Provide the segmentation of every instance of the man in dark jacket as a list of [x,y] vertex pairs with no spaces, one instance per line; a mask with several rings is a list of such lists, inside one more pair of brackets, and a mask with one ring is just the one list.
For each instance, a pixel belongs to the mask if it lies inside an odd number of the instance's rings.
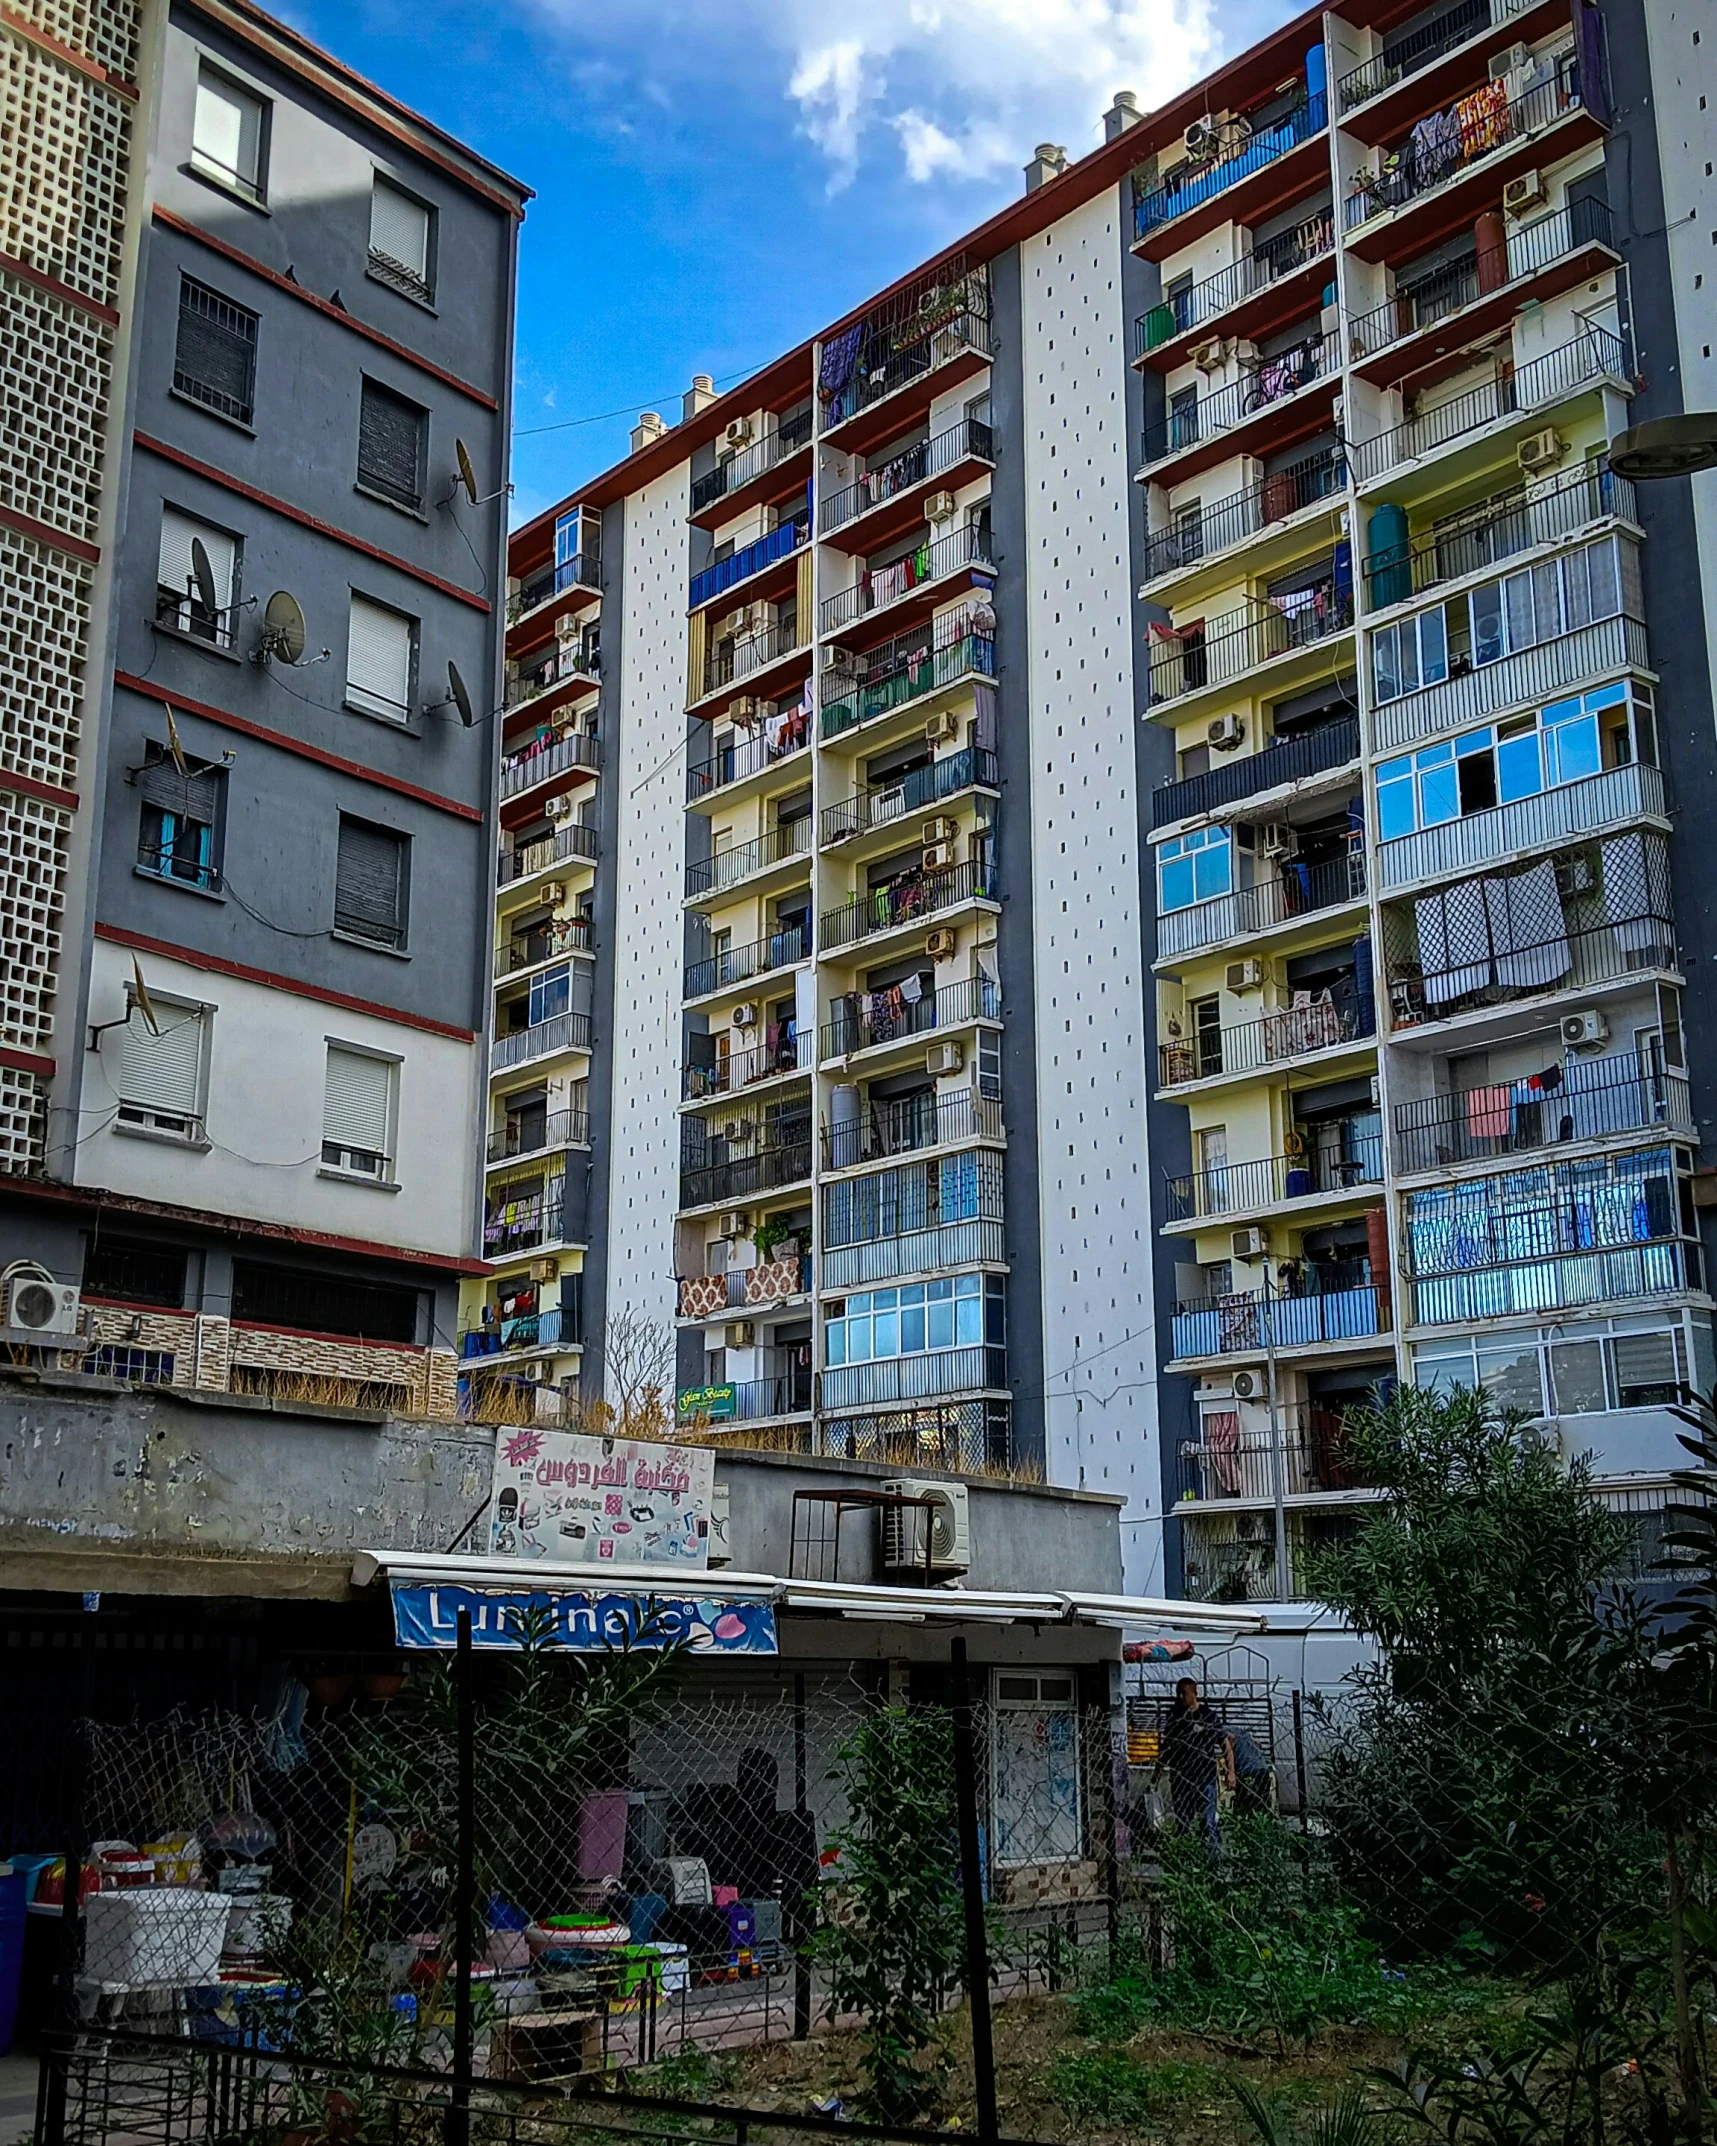
[[1220,1849],[1218,1806],[1219,1782],[1225,1781],[1232,1791],[1235,1781],[1235,1744],[1223,1721],[1202,1701],[1196,1680],[1187,1677],[1177,1683],[1175,1699],[1162,1734],[1160,1753],[1153,1775],[1153,1785],[1168,1769],[1172,1804],[1177,1821],[1189,1831],[1200,1834],[1213,1857]]

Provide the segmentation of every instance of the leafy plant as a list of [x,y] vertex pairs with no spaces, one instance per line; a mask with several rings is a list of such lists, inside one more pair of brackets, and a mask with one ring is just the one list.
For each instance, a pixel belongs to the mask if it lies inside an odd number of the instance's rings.
[[1333,2103],[1306,2115],[1291,2111],[1278,2099],[1265,2100],[1243,2078],[1232,2081],[1235,2095],[1263,2146],[1382,2146],[1397,2136],[1397,2128],[1369,2106],[1360,2090],[1350,2087]]

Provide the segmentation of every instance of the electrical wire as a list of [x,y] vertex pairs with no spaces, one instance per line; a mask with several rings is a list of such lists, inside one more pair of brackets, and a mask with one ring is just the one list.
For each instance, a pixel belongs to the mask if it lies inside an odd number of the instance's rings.
[[[542,426],[513,428],[513,438],[530,437],[582,427],[634,414],[642,403],[654,400],[668,400],[678,389],[650,396],[634,397],[625,405],[607,412],[591,414]],[[712,384],[721,388],[737,383],[770,362],[775,354],[747,364],[729,375],[719,376]]]

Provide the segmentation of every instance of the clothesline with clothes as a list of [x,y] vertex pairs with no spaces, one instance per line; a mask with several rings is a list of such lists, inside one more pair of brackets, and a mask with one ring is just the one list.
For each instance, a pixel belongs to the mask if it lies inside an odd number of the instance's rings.
[[1678,1234],[1672,1152],[1664,1148],[1639,1156],[1554,1164],[1458,1186],[1429,1188],[1409,1195],[1407,1222],[1412,1273],[1418,1277],[1660,1241]]

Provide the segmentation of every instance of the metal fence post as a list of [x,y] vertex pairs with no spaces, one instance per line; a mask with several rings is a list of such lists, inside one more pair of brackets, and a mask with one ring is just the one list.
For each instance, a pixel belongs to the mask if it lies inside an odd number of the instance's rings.
[[475,1943],[475,1738],[471,1615],[468,1609],[458,1611],[456,1665],[456,1798],[457,1806],[453,1932],[455,1951],[452,2088],[446,2128],[447,2146],[468,2146],[473,2059],[471,1970]]
[[[811,2030],[812,1996],[810,1967],[805,1948],[811,1913],[803,1898],[786,1902],[788,1929],[794,1952],[793,2035],[796,2040],[808,2039]],[[795,1672],[793,1685],[794,1811],[802,1829],[808,1820],[808,1748],[805,1677],[803,1672]]]
[[[84,1808],[88,1755],[88,1729],[84,1721],[74,1725],[75,1748],[66,1772],[71,1790],[60,1930],[51,2026],[44,2037],[38,2082],[36,2146],[63,2146],[66,2129],[70,2063],[78,2028],[78,1984],[82,1928],[81,1899],[86,1823]],[[88,1677],[86,1662],[85,1695],[87,1711]]]
[[1308,1792],[1303,1727],[1303,1699],[1301,1690],[1297,1686],[1292,1693],[1292,1707],[1298,1812],[1302,1835],[1309,1829]]
[[951,1644],[953,1700],[953,1752],[977,2117],[977,2136],[981,2146],[994,2146],[999,2136],[989,1969],[979,1825],[973,1708],[965,1638],[956,1635]]

